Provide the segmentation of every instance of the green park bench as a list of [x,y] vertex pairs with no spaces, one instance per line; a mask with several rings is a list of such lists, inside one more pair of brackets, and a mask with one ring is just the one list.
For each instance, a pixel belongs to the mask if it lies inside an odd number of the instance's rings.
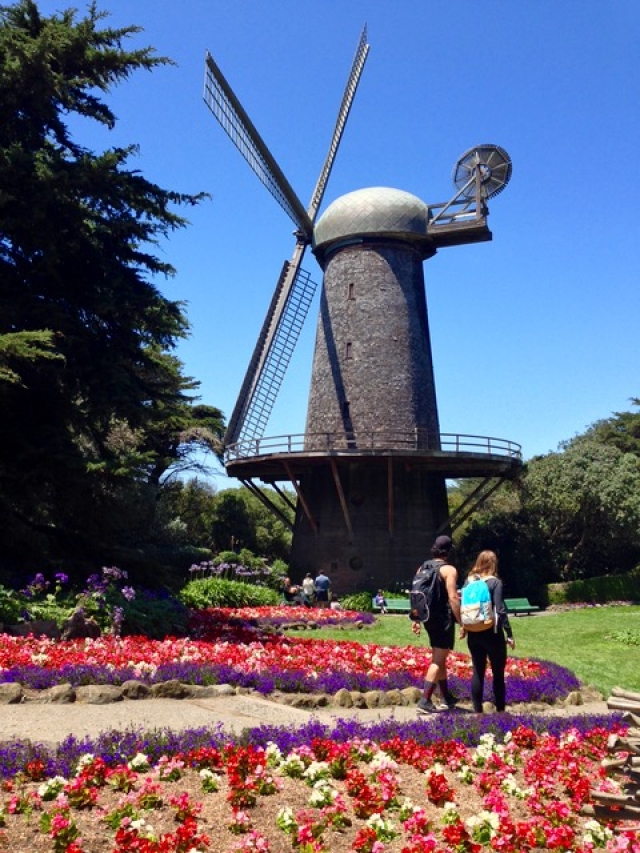
[[[409,598],[388,598],[386,608],[388,613],[408,613],[410,609]],[[372,601],[372,605],[374,612],[380,612],[380,608],[376,606],[375,599],[373,596]]]
[[503,600],[509,613],[517,616],[520,615],[528,615],[540,610],[539,606],[531,605],[527,598],[511,598]]

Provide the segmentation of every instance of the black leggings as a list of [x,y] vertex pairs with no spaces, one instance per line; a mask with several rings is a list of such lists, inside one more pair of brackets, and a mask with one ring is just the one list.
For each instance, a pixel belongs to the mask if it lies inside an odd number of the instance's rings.
[[494,701],[497,711],[505,711],[505,669],[507,656],[505,636],[501,630],[497,633],[492,630],[487,630],[480,632],[469,632],[467,636],[468,646],[473,665],[473,671],[471,689],[473,707],[476,712],[482,712],[484,684],[487,660],[490,662],[492,672]]

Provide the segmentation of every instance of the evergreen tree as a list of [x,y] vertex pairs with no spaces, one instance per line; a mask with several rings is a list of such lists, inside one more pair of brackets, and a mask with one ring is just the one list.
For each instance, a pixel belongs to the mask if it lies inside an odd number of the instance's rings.
[[138,69],[149,70],[171,62],[149,48],[127,51],[123,44],[140,29],[134,26],[116,29],[101,26],[105,16],[92,3],[83,19],[73,9],[45,18],[32,0],[0,8],[0,408],[3,418],[0,452],[0,541],[4,557],[23,562],[42,554],[59,559],[109,559],[103,549],[114,542],[135,539],[149,525],[157,490],[171,465],[185,466],[195,445],[219,451],[224,419],[216,408],[192,405],[197,383],[182,374],[182,365],[171,352],[189,330],[182,305],[163,296],[152,279],[175,274],[172,266],[152,255],[153,245],[187,222],[174,211],[178,205],[195,204],[203,197],[164,190],[128,166],[136,146],[92,152],[73,139],[65,120],[75,114],[113,128],[116,118],[101,96]]

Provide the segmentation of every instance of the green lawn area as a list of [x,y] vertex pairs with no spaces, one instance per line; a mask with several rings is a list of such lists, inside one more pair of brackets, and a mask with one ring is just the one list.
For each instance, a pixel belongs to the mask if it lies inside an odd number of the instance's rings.
[[[583,683],[595,686],[607,697],[614,685],[640,692],[640,606],[619,606],[591,607],[558,613],[545,613],[534,616],[510,617],[516,643],[515,656],[552,661],[570,669]],[[412,634],[410,621],[406,615],[387,615],[377,617],[376,625],[361,629],[322,629],[322,637],[388,645],[417,645],[425,642],[424,631],[419,639]],[[466,641],[456,640],[457,651],[466,651]]]

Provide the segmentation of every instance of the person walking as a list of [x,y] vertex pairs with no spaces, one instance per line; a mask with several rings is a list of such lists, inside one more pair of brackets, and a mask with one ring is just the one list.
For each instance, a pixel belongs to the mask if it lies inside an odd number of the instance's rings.
[[315,602],[319,607],[324,608],[329,606],[331,582],[328,576],[321,570],[320,570],[314,581],[315,595]]
[[496,554],[490,550],[484,550],[478,554],[474,565],[469,574],[469,578],[476,576],[485,581],[490,592],[495,618],[494,627],[478,631],[469,631],[461,626],[460,639],[466,636],[473,667],[471,687],[472,701],[474,712],[482,714],[485,677],[487,662],[491,664],[494,702],[497,712],[504,712],[506,703],[505,674],[507,655],[507,645],[513,650],[515,643],[503,595],[503,585],[498,575],[498,562]]
[[[417,705],[417,714],[427,714],[442,710],[452,710],[456,705],[458,700],[449,690],[448,682],[447,661],[449,653],[454,647],[456,622],[460,622],[460,605],[457,587],[458,570],[450,563],[450,555],[453,549],[451,537],[442,535],[437,537],[431,549],[431,557],[438,570],[441,583],[443,587],[429,618],[424,624],[433,657],[425,678],[423,695]],[[437,686],[442,698],[442,704],[436,706],[432,697]],[[412,630],[418,636],[421,631],[421,622],[412,622]]]

